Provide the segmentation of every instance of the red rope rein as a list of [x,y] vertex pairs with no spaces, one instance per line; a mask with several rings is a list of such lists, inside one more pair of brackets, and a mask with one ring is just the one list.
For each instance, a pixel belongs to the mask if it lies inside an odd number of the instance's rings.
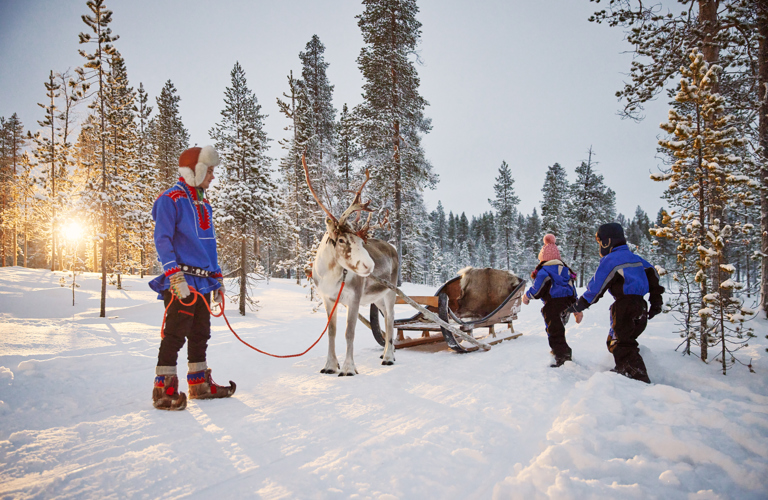
[[316,341],[311,346],[301,353],[286,355],[277,355],[259,349],[251,345],[242,339],[233,329],[224,313],[224,298],[222,293],[222,301],[220,304],[221,311],[217,314],[213,312],[208,302],[203,295],[192,287],[189,287],[193,297],[192,301],[188,304],[183,302],[179,297],[172,293],[172,297],[165,309],[161,329],[161,338],[164,338],[164,329],[168,310],[175,299],[184,306],[188,307],[194,305],[199,297],[203,300],[210,314],[214,317],[223,317],[230,330],[239,341],[248,347],[262,354],[277,358],[292,358],[302,356],[308,352],[317,345],[324,335],[328,328],[339,301],[346,281],[342,279],[341,287],[324,329]]

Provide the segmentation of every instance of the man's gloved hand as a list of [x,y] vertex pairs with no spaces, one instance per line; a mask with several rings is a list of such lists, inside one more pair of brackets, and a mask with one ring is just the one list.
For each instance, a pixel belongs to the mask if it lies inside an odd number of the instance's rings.
[[580,313],[584,310],[588,308],[590,304],[582,296],[578,301],[570,305],[565,311],[566,312],[575,314]]
[[652,305],[649,310],[648,313],[648,320],[652,319],[655,316],[662,312],[662,307],[659,305]]
[[183,272],[179,271],[169,276],[170,284],[170,289],[173,294],[178,298],[183,300],[187,298],[191,293],[185,278]]
[[616,338],[614,338],[610,333],[607,337],[606,344],[609,351],[609,352],[613,353],[613,352],[618,341]]
[[528,294],[524,294],[522,298],[522,302],[523,304],[528,305],[529,303],[529,299],[527,295]]
[[221,287],[216,290],[214,290],[213,295],[213,301],[217,303],[222,303],[223,301],[224,295],[226,290],[225,289],[223,278],[217,278],[218,283],[219,282],[220,286]]

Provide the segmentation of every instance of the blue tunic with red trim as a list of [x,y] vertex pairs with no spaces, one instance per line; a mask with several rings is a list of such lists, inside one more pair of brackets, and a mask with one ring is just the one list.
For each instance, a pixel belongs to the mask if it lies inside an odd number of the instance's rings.
[[220,288],[217,278],[222,276],[217,257],[217,245],[212,219],[212,209],[207,199],[199,199],[198,190],[189,186],[181,177],[176,184],[158,197],[153,206],[152,215],[155,225],[154,239],[159,261],[165,273],[152,280],[149,284],[150,288],[158,293],[158,298],[162,300],[164,291],[170,288],[169,276],[181,270],[183,266],[192,266],[210,272],[209,276],[184,275],[189,286],[204,294]]

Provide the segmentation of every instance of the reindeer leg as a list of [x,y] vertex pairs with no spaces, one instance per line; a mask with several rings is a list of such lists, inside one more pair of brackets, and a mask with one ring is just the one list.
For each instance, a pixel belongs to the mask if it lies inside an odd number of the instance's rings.
[[[328,327],[328,352],[326,365],[321,371],[321,373],[333,374],[338,373],[339,365],[335,350],[336,326],[337,310],[330,319]],[[330,314],[333,308],[333,301],[325,297],[322,297],[327,314]]]
[[359,297],[352,302],[353,303],[347,305],[346,338],[347,349],[346,352],[345,362],[338,376],[353,376],[358,373],[356,369],[353,357],[354,338],[357,319],[359,308]]
[[394,330],[394,304],[395,300],[394,295],[383,298],[377,306],[384,312],[385,320],[385,342],[382,365],[393,365],[395,361]]

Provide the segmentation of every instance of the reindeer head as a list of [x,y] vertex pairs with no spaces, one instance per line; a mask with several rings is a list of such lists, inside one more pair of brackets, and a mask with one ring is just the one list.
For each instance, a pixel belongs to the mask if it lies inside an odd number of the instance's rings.
[[[302,155],[302,161],[308,186],[313,196],[320,207],[328,216],[325,221],[326,225],[326,232],[323,243],[332,245],[334,249],[336,262],[344,268],[360,276],[365,277],[371,274],[374,268],[374,262],[365,247],[368,237],[368,232],[371,228],[370,223],[372,209],[369,208],[370,200],[362,204],[361,193],[369,178],[369,173],[366,169],[366,179],[357,191],[351,204],[338,219],[324,206],[313,189],[304,155]],[[354,227],[360,219],[360,212],[369,212],[369,217],[363,226],[355,231]],[[354,224],[350,223],[349,218],[357,212],[357,218]]]

